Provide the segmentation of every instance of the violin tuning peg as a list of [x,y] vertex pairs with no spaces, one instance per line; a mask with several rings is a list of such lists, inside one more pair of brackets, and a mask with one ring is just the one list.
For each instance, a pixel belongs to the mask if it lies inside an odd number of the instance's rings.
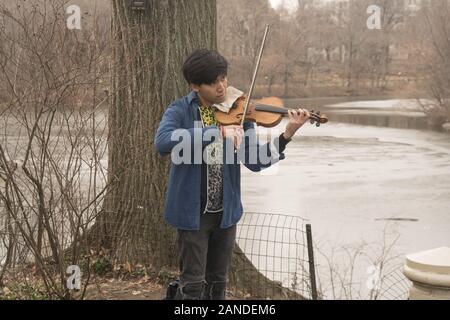
[[319,111],[316,113],[319,115],[322,113]]

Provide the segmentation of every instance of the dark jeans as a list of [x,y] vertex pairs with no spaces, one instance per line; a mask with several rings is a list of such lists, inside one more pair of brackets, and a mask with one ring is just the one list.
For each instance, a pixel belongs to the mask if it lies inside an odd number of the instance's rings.
[[200,230],[196,231],[182,230],[178,230],[178,241],[180,253],[180,285],[177,292],[176,299],[181,299],[185,300],[194,299],[205,299],[224,300],[227,282],[227,273],[231,258],[236,236],[236,225],[226,229],[220,229],[222,214],[202,214],[200,222]]

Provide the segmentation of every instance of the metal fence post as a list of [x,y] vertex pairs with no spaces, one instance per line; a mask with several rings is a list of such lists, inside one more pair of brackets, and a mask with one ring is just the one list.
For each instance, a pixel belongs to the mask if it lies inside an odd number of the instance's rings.
[[313,250],[312,233],[311,226],[312,225],[308,224],[306,225],[307,241],[308,253],[309,267],[310,281],[311,285],[312,297],[313,300],[317,300],[318,297],[316,285],[315,269],[314,256]]

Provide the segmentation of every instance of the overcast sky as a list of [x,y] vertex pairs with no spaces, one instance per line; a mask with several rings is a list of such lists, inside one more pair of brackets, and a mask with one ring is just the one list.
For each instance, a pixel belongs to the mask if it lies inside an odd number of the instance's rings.
[[[294,10],[296,9],[298,4],[297,0],[284,0],[284,2],[285,6],[290,10]],[[283,0],[269,0],[272,6],[272,7],[276,7],[280,5],[283,1]]]
[[[297,9],[298,5],[298,0],[269,0],[270,4],[271,2],[272,7],[276,8],[278,6],[283,2],[289,11],[293,11]],[[330,2],[335,0],[321,0],[324,2]]]

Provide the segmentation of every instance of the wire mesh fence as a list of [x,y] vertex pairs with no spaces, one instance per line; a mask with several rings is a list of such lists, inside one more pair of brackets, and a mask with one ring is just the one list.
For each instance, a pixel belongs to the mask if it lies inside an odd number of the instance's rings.
[[[296,216],[268,213],[246,212],[239,224],[236,241],[237,247],[235,251],[237,264],[233,266],[231,273],[235,284],[234,293],[245,291],[243,287],[253,293],[252,298],[273,299],[310,299],[312,295],[310,279],[308,248],[305,224],[305,220]],[[256,274],[252,266],[259,270]]]
[[409,295],[409,291],[412,284],[406,277],[403,273],[403,264],[398,264],[388,269],[381,280],[380,287],[377,294],[375,298],[378,300],[408,300]]

